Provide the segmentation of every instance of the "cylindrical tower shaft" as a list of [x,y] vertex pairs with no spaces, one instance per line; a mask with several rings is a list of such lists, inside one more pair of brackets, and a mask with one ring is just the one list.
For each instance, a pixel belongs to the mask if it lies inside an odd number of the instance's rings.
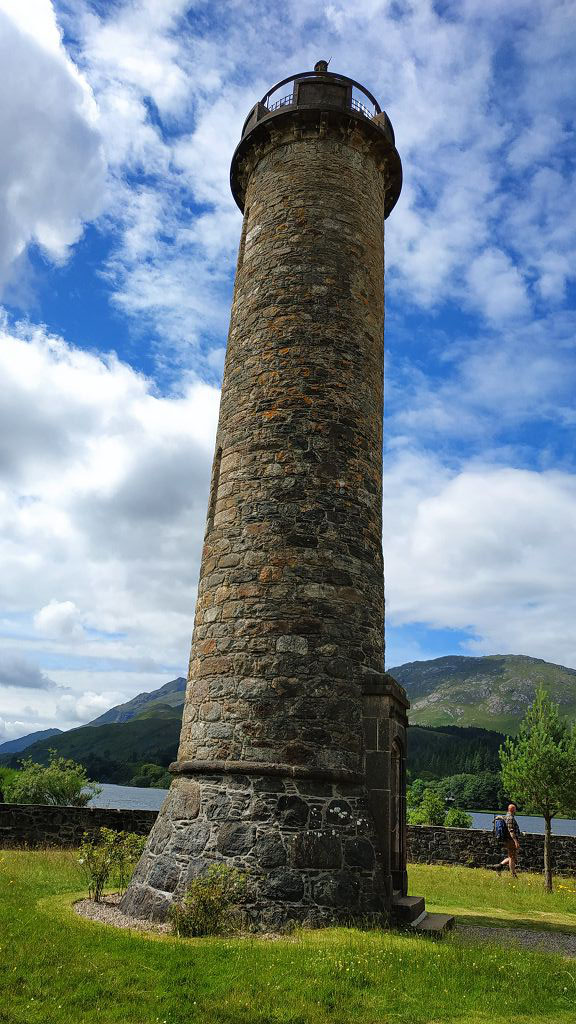
[[368,799],[362,719],[364,694],[380,693],[384,678],[384,602],[381,534],[384,281],[384,220],[400,192],[400,166],[387,116],[354,107],[353,82],[321,72],[296,78],[291,95],[274,109],[258,103],[250,115],[232,164],[232,190],[244,212],[180,746],[173,772],[178,776],[124,903],[132,912],[160,916],[171,895],[181,892],[188,877],[219,857],[252,869],[250,912],[255,918],[320,920],[385,911],[389,872]]
[[383,242],[385,181],[369,150],[362,152],[340,138],[321,136],[316,125],[295,140],[290,122],[272,128],[247,183],[243,232],[227,352],[208,521],[200,579],[190,671],[179,760],[226,759],[360,770],[360,683],[366,673],[383,672],[383,584],[381,527],[383,344]]

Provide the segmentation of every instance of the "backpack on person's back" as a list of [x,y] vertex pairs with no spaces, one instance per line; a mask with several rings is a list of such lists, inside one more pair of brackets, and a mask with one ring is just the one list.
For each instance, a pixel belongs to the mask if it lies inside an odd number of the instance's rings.
[[500,842],[507,841],[509,838],[509,831],[505,816],[499,815],[494,817],[494,826],[493,826],[495,838]]

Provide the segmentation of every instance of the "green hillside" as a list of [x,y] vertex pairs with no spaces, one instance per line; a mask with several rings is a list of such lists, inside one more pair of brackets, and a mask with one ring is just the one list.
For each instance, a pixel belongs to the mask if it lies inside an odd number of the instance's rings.
[[390,673],[406,690],[411,703],[410,722],[414,725],[440,726],[444,725],[475,726],[506,733],[515,733],[539,686],[543,686],[571,720],[576,720],[576,670],[526,656],[495,655],[482,657],[451,656],[428,661],[414,662],[391,668]]
[[[50,749],[56,750],[59,755],[72,758],[85,766],[91,779],[101,782],[128,784],[136,776],[140,775],[139,769],[142,764],[154,764],[166,767],[176,759],[181,723],[181,708],[169,708],[151,717],[145,712],[142,717],[125,722],[99,726],[84,726],[36,743],[26,749],[25,756],[39,763],[47,763]],[[21,755],[13,755],[9,762],[16,766]]]
[[89,723],[90,727],[126,722],[138,717],[145,711],[166,706],[174,708],[181,708],[185,699],[186,679],[182,677],[178,677],[154,691],[141,693],[123,704],[115,706]]

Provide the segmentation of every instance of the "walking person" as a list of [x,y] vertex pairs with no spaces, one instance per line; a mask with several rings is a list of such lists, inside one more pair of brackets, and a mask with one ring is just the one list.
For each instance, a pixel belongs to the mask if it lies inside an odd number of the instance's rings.
[[507,856],[498,864],[493,866],[493,870],[500,871],[508,867],[513,878],[517,878],[517,861],[520,844],[519,840],[521,835],[519,827],[515,817],[517,809],[515,803],[509,803],[506,816],[497,816],[495,819],[495,833],[497,838],[505,845]]

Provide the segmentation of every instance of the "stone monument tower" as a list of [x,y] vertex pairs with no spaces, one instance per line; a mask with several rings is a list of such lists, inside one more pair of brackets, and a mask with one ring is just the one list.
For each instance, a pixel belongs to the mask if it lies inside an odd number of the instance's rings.
[[358,918],[386,921],[393,893],[406,893],[403,802],[407,700],[403,691],[384,671],[384,596],[382,546],[382,452],[384,280],[384,223],[401,190],[401,167],[391,123],[370,93],[353,80],[331,72],[323,60],[314,69],[278,83],[250,112],[232,160],[231,189],[243,217],[180,746],[172,786],[121,906],[139,917],[162,918],[190,880],[218,860],[250,871],[246,910],[252,920],[270,928],[295,919],[312,925]]

